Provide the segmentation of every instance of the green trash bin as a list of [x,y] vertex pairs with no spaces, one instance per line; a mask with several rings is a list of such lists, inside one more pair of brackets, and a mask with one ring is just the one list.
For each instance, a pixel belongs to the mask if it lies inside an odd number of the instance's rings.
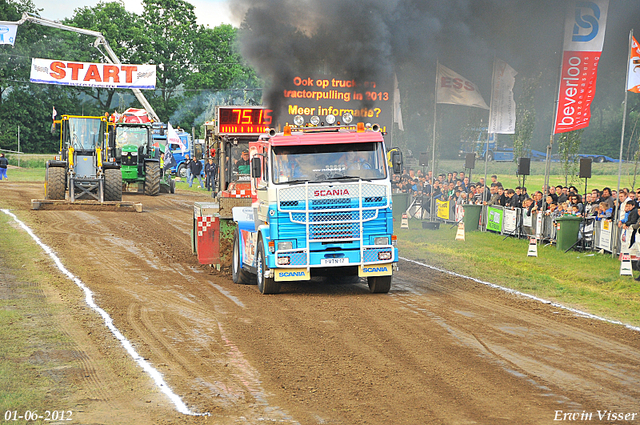
[[392,210],[392,214],[393,218],[399,221],[401,219],[402,215],[406,211],[408,207],[409,197],[409,193],[393,193],[392,196],[392,203],[393,201]]
[[463,206],[464,212],[464,216],[463,220],[465,229],[465,231],[478,231],[480,217],[482,210],[482,205],[464,204]]
[[558,250],[565,251],[571,248],[578,240],[578,236],[582,219],[582,218],[571,215],[565,215],[556,219],[558,224],[556,236],[556,246]]

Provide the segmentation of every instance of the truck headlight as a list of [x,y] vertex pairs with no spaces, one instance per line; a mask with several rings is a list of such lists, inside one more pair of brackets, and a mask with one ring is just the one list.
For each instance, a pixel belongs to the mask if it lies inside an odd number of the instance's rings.
[[286,256],[284,257],[278,257],[277,260],[277,264],[280,265],[289,265],[290,263],[290,257]]
[[374,245],[389,245],[389,238],[385,236],[386,237],[375,237],[374,240]]
[[277,243],[277,250],[279,251],[283,251],[290,250],[294,247],[293,246],[291,241],[281,241]]
[[320,123],[320,119],[319,117],[314,115],[310,119],[310,123],[315,126],[316,126]]
[[342,116],[342,121],[346,124],[350,124],[353,120],[353,115],[349,112],[345,112]]
[[336,118],[335,116],[330,114],[326,116],[325,121],[328,125],[332,125],[336,122]]
[[300,115],[296,115],[293,120],[294,124],[299,127],[303,125],[304,123],[304,118]]

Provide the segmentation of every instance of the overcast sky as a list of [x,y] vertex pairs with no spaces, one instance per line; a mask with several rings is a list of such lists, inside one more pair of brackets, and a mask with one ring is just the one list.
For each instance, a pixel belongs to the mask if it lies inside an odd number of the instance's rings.
[[[229,23],[238,26],[240,22],[233,22],[228,7],[228,2],[233,0],[190,0],[190,3],[194,5],[198,24],[214,27],[222,23]],[[39,13],[43,18],[55,20],[61,20],[65,18],[70,18],[73,14],[75,9],[87,6],[92,7],[99,3],[99,0],[33,0],[38,9],[44,9]],[[143,8],[142,1],[138,0],[124,0],[123,2],[127,10],[138,14],[142,14]]]

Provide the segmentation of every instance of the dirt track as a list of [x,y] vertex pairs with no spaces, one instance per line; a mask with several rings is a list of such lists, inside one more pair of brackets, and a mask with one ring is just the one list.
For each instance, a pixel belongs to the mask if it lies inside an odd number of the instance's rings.
[[[96,302],[110,314],[118,328],[141,355],[159,370],[171,387],[193,411],[210,413],[209,417],[188,417],[177,412],[171,402],[154,388],[152,380],[131,360],[85,304],[71,281],[68,287],[71,316],[64,326],[75,339],[92,374],[76,385],[95,395],[79,402],[78,423],[192,423],[409,424],[541,424],[554,422],[555,412],[594,412],[592,421],[597,421],[597,410],[640,414],[640,333],[618,326],[578,317],[553,307],[494,290],[468,280],[448,276],[408,262],[402,262],[389,295],[369,295],[366,283],[322,282],[283,285],[282,294],[262,297],[254,286],[233,285],[230,278],[198,264],[191,252],[188,235],[194,201],[210,199],[187,191],[152,198],[125,194],[125,200],[142,201],[145,212],[30,211],[29,200],[42,197],[42,184],[4,182],[0,187],[0,207],[12,209],[96,295]],[[101,365],[104,356],[122,357],[122,371]]]

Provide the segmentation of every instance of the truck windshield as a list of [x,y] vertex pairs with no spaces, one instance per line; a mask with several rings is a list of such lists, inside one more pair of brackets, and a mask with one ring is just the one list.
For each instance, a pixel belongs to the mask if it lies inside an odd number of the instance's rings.
[[285,183],[291,181],[304,181],[315,182],[351,178],[358,178],[370,180],[387,178],[387,171],[384,159],[382,143],[370,143],[293,146],[281,146],[273,148],[273,183]]
[[102,122],[100,119],[92,118],[69,118],[69,132],[67,142],[69,144],[77,151],[94,151],[96,147],[101,141],[101,126]]

